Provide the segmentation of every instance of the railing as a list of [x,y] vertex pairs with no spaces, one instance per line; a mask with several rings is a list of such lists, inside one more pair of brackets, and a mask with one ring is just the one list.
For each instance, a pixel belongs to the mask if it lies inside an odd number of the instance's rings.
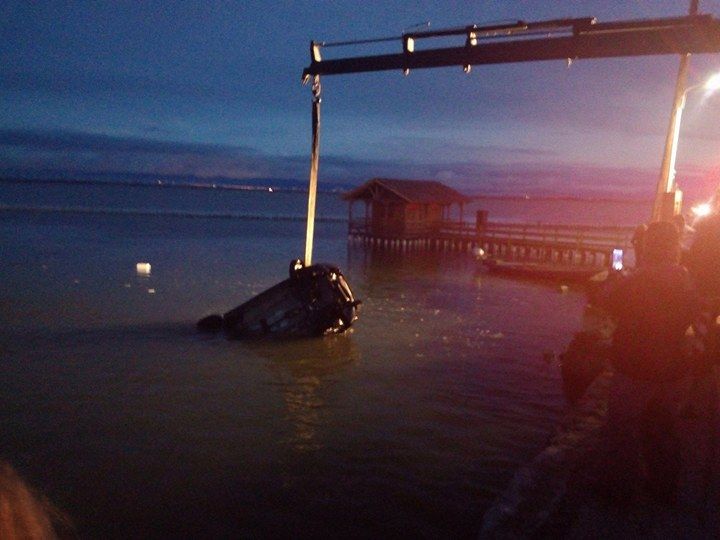
[[[403,234],[389,232],[380,236],[408,238],[428,237],[440,239],[461,239],[499,242],[505,240],[510,242],[532,244],[548,244],[572,247],[603,247],[607,246],[624,247],[629,246],[634,227],[578,225],[569,224],[565,225],[490,222],[478,227],[475,223],[443,222],[432,226],[422,223],[406,225]],[[361,220],[353,220],[349,225],[349,235],[372,236],[372,224]]]
[[[614,245],[618,247],[629,245],[634,228],[630,227],[607,227],[580,225],[558,225],[489,223],[484,227],[477,230],[473,233],[484,239],[503,240],[510,240],[517,242],[578,246]],[[461,228],[457,231],[461,234],[469,234]]]

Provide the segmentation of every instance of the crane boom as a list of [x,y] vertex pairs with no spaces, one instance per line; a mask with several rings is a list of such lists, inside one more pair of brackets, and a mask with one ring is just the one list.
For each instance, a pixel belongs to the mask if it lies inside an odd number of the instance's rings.
[[[474,25],[454,29],[407,33],[397,38],[402,44],[402,53],[359,56],[322,60],[320,52],[324,46],[332,45],[319,42],[311,42],[311,64],[303,70],[303,80],[316,75],[334,75],[389,70],[410,70],[415,69],[565,59],[604,58],[631,56],[720,52],[720,21],[710,15],[692,15],[683,17],[598,23],[593,18],[567,19],[529,23],[515,21],[507,25],[480,26]],[[428,42],[441,37],[445,39],[451,36],[465,36],[465,45],[417,50],[416,45],[423,41]],[[351,46],[354,42],[343,42],[342,45]]]

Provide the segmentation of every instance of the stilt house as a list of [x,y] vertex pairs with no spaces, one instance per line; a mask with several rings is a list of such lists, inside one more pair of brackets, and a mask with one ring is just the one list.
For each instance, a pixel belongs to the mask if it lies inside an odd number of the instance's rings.
[[[463,208],[470,198],[437,181],[409,180],[374,178],[343,196],[349,203],[349,234],[382,238],[404,238],[409,239],[423,237],[437,232],[451,221],[460,225],[463,218]],[[359,216],[354,213],[354,204],[360,201],[364,203],[364,214]],[[457,213],[453,215],[454,205],[457,205]]]

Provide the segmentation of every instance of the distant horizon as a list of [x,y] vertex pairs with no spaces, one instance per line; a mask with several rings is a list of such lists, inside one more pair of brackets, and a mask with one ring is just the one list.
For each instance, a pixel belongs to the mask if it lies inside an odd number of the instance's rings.
[[[107,172],[95,173],[64,171],[35,171],[23,174],[15,171],[9,172],[0,170],[0,182],[13,183],[109,185],[113,184],[143,187],[191,188],[196,189],[270,190],[281,192],[307,192],[307,179],[262,177],[253,178],[211,177],[199,177],[195,175],[171,175],[121,172],[115,173]],[[489,191],[469,190],[455,186],[452,182],[440,182],[458,190],[475,200],[552,200],[642,203],[653,201],[652,194],[645,196],[638,194],[630,196],[608,193],[589,193],[535,192]],[[342,193],[360,185],[371,178],[364,180],[352,180],[345,182],[319,182],[318,191],[326,193]],[[407,177],[398,179],[429,180],[422,178],[411,178]]]

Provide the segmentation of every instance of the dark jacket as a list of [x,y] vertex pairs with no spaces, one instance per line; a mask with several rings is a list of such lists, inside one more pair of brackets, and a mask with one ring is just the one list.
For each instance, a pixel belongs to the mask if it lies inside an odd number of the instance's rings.
[[616,371],[634,379],[658,382],[676,380],[688,374],[693,367],[685,351],[686,332],[699,312],[699,300],[693,288],[687,271],[681,265],[669,264],[645,266],[621,281],[609,292],[605,306],[617,324],[613,338],[611,358]]

